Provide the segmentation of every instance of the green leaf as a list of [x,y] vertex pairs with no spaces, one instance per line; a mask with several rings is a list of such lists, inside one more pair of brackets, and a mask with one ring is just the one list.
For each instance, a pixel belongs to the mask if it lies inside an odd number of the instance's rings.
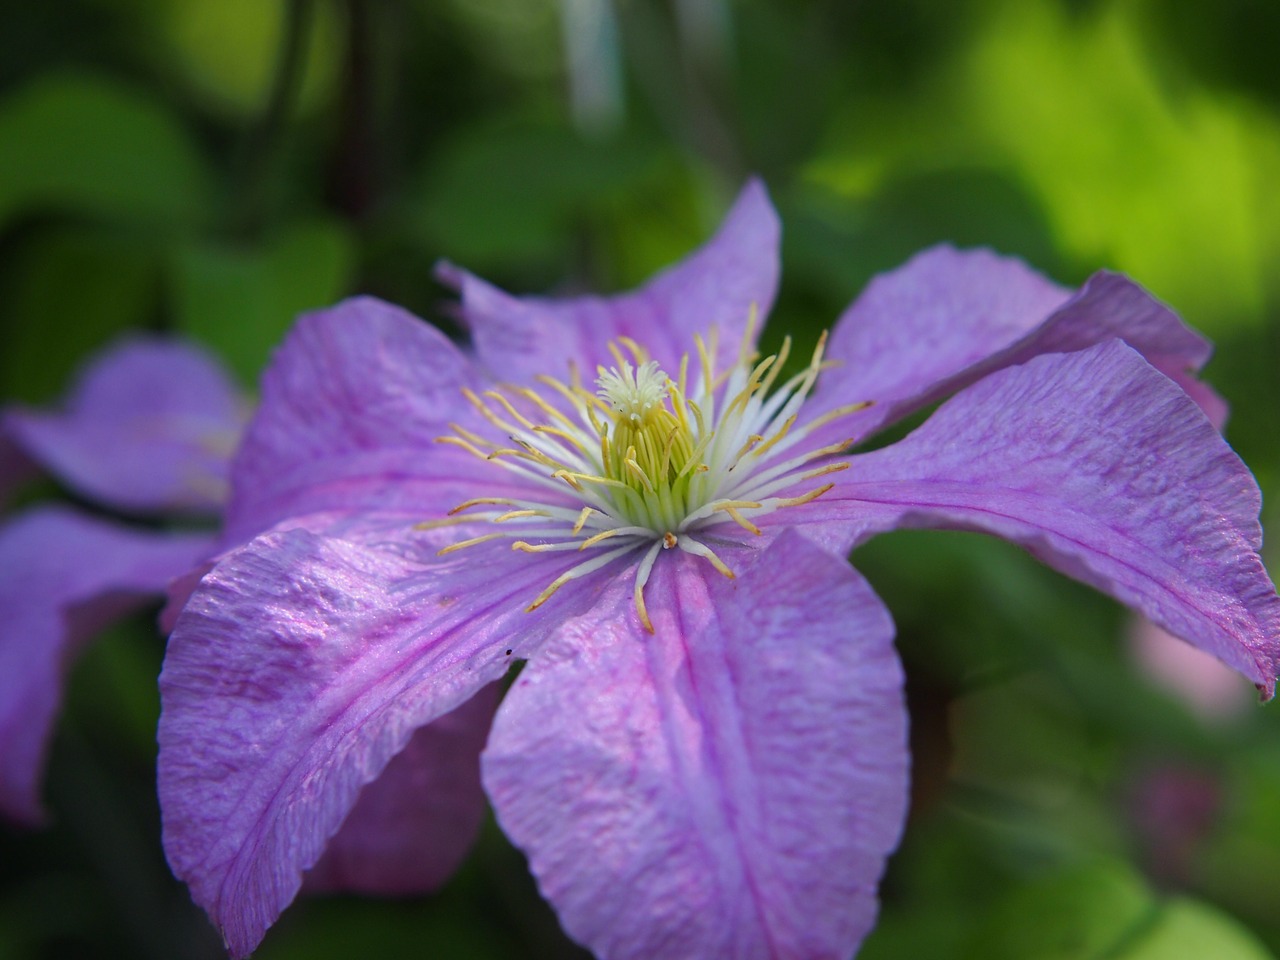
[[9,307],[0,319],[0,331],[5,347],[0,353],[0,395],[29,402],[46,402],[62,394],[72,376],[88,356],[127,329],[145,325],[155,310],[159,289],[159,269],[149,245],[108,230],[58,227],[29,234],[8,263],[0,293]]
[[180,330],[212,346],[245,383],[254,384],[271,352],[301,312],[331,304],[349,290],[354,270],[355,250],[352,238],[339,224],[329,221],[313,221],[292,225],[259,246],[251,247],[195,241],[179,249],[174,259],[172,276]]
[[173,115],[157,103],[127,87],[104,78],[81,75],[45,75],[0,102],[0,228],[32,209],[51,208],[62,212],[150,225],[188,225],[206,220],[212,208],[212,177],[195,145]]
[[1018,888],[990,914],[966,956],[975,960],[1103,960],[1116,945],[1128,940],[1150,920],[1156,904],[1141,879],[1121,864],[1103,862],[1074,867]]
[[[278,68],[289,23],[287,0],[160,0],[156,27],[160,44],[193,88],[210,106],[230,115],[254,115],[263,110]],[[306,31],[296,106],[305,112],[324,104],[334,87],[342,60],[342,23],[335,4],[313,2],[303,22]]]
[[448,251],[448,257],[476,269],[507,265],[511,261],[562,261],[580,219],[603,206],[623,198],[662,168],[662,153],[648,142],[625,139],[597,142],[586,140],[566,128],[505,120],[469,130],[443,147],[439,160],[425,174],[419,197],[410,216],[427,249]]
[[1186,898],[1175,898],[1161,910],[1155,926],[1131,948],[1117,955],[1115,960],[1227,960],[1273,960],[1273,955],[1247,930],[1227,915],[1207,904]]

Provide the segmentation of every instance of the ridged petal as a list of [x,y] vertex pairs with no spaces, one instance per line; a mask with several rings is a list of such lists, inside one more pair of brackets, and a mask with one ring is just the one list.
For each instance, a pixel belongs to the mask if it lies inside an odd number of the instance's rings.
[[1080,350],[1112,338],[1123,339],[1186,389],[1217,423],[1225,419],[1225,404],[1194,376],[1210,356],[1211,346],[1172,311],[1132,281],[1115,273],[1099,272],[1074,293],[1051,282],[1015,258],[998,256],[986,250],[961,251],[942,245],[919,253],[900,268],[875,278],[838,321],[831,335],[828,357],[839,365],[820,380],[813,403],[805,411],[811,416],[843,404],[871,401],[875,404],[832,430],[859,439],[999,369],[1022,363],[1039,354]]
[[399,514],[409,523],[436,517],[475,493],[474,477],[501,480],[501,473],[458,451],[448,451],[433,441],[449,431],[449,422],[475,415],[460,389],[477,384],[469,359],[437,330],[402,309],[366,296],[302,317],[263,378],[261,407],[233,464],[233,499],[228,509],[224,542],[230,545],[241,543],[285,518],[322,511]]
[[499,711],[482,763],[484,780],[502,828],[528,855],[532,871],[568,933],[605,960],[750,960],[849,957],[875,921],[877,881],[900,833],[907,800],[906,715],[890,617],[865,582],[845,563],[786,533],[736,582],[727,581],[702,560],[674,551],[659,558],[647,591],[656,633],[638,630],[628,588],[568,626],[522,672]]
[[513,660],[530,656],[554,623],[591,603],[599,584],[576,580],[532,614],[523,610],[567,563],[562,554],[525,555],[502,544],[482,544],[442,559],[417,560],[405,541],[377,549],[317,535],[300,527],[266,534],[221,559],[188,601],[171,638],[161,679],[158,777],[166,853],[172,867],[218,926],[234,956],[246,956],[298,891],[304,871],[317,862],[361,793],[408,744],[415,731],[457,707],[504,674]]
[[1260,559],[1259,491],[1249,471],[1183,391],[1124,344],[1112,341],[1077,353],[1049,355],[994,374],[943,404],[924,425],[898,444],[850,459],[851,469],[835,476],[837,487],[811,505],[795,510],[810,534],[840,554],[874,534],[900,527],[946,527],[990,532],[1020,544],[1048,564],[1129,604],[1169,631],[1218,657],[1253,681],[1268,697],[1273,695],[1280,656],[1280,601]]

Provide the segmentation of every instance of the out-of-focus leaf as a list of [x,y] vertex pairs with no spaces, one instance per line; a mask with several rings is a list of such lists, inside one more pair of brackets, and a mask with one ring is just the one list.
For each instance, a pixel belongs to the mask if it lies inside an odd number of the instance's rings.
[[246,384],[254,384],[270,354],[300,312],[330,304],[349,290],[354,270],[355,249],[351,236],[338,223],[318,220],[293,225],[256,247],[193,241],[176,252],[173,264],[173,285],[180,330],[213,347]]
[[430,251],[447,251],[450,258],[482,270],[519,261],[563,264],[576,228],[592,211],[619,199],[661,170],[663,153],[649,142],[624,139],[589,142],[566,128],[526,123],[499,122],[474,129],[443,146],[438,161],[426,172],[411,215],[414,228]]
[[107,78],[60,74],[43,76],[0,101],[0,229],[25,211],[44,208],[133,223],[171,226],[197,224],[209,215],[213,192],[212,177],[196,147],[175,117],[147,96]]
[[163,640],[156,634],[154,614],[148,612],[105,629],[85,651],[71,672],[66,699],[79,723],[95,731],[95,735],[108,735],[126,751],[131,749],[150,763],[155,747],[155,732],[159,714],[159,698],[156,683],[163,653]]
[[1102,265],[1130,273],[1211,334],[1261,319],[1267,296],[1277,293],[1274,265],[1280,253],[1280,194],[1273,188],[1280,157],[1280,122],[1260,105],[1210,89],[1151,56],[1142,4],[1128,0],[1078,5],[1062,0],[987,0],[987,12],[969,27],[974,39],[940,64],[925,86],[930,93],[911,99],[863,97],[838,111],[830,123],[830,141],[808,167],[810,178],[845,196],[865,200],[900,179],[924,172],[985,167],[1021,181],[1044,209],[1059,247],[1087,271]]
[[1276,916],[1275,865],[1280,858],[1280,739],[1280,719],[1275,716],[1272,703],[1260,709],[1259,742],[1241,745],[1228,789],[1231,800],[1222,827],[1210,837],[1202,863],[1203,889],[1218,902],[1229,903],[1237,914],[1250,920],[1273,923]]
[[474,910],[473,904],[457,896],[448,886],[439,894],[403,904],[346,898],[330,898],[298,904],[267,937],[255,956],[263,960],[323,960],[362,956],[377,957],[386,960],[414,960],[424,955],[424,945],[429,945],[428,956],[465,957],[471,960],[503,960],[514,955],[510,938]]
[[1037,200],[1016,182],[984,169],[957,169],[916,173],[878,184],[869,196],[844,196],[826,178],[840,176],[833,164],[811,170],[806,184],[788,199],[784,251],[788,258],[786,277],[799,277],[832,290],[833,295],[852,299],[873,275],[897,266],[924,247],[944,241],[963,247],[984,246],[1007,252],[1014,251],[1040,268],[1049,270],[1056,265],[1049,224]]
[[1115,960],[1262,960],[1273,960],[1273,955],[1246,929],[1230,917],[1208,904],[1186,898],[1176,898],[1162,907],[1154,927],[1129,948],[1114,954]]
[[989,916],[965,957],[975,960],[1101,960],[1112,955],[1111,951],[1137,934],[1150,920],[1157,905],[1141,880],[1121,864],[1099,863],[1075,867],[1016,889]]
[[3,395],[29,402],[44,402],[60,395],[85,358],[124,330],[146,324],[154,311],[159,288],[159,269],[149,245],[105,229],[61,227],[30,234],[6,267],[2,291],[8,306],[0,321],[5,347],[0,353],[0,385]]
[[[164,0],[159,29],[162,41],[196,92],[217,108],[238,115],[257,114],[263,107],[278,68],[287,24],[286,8],[290,0]],[[311,3],[302,77],[297,106],[304,110],[320,105],[333,87],[340,61],[341,32],[335,3]]]
[[1261,254],[1274,251],[1275,224],[1265,198],[1273,192],[1280,128],[1258,111],[1190,86],[1175,97],[1160,86],[1160,72],[1142,45],[1144,23],[1131,3],[1112,3],[1087,16],[1073,18],[1054,3],[1005,4],[983,41],[974,47],[964,72],[977,134],[1012,161],[1043,198],[1065,245],[1081,259],[1100,260],[1132,273],[1205,326],[1227,310],[1257,317],[1271,265]]

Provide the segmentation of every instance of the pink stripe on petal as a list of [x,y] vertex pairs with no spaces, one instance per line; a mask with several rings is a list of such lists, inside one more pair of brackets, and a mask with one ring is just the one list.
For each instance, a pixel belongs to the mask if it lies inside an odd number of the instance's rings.
[[877,880],[898,839],[907,803],[906,717],[890,616],[850,566],[785,533],[734,583],[697,558],[674,551],[659,558],[646,594],[656,630],[652,636],[637,629],[628,590],[575,621],[522,672],[501,708],[482,761],[484,780],[503,830],[526,852],[544,895],[553,903],[567,932],[605,960],[849,957],[875,921]]

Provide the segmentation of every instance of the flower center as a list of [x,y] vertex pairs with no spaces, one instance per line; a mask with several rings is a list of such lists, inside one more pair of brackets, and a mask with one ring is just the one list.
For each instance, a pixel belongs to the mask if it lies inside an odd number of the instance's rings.
[[660,550],[677,548],[703,558],[728,578],[734,573],[706,543],[706,534],[717,527],[760,535],[755,518],[818,498],[834,485],[808,483],[847,466],[844,461],[822,461],[851,444],[851,439],[815,448],[804,443],[817,427],[866,407],[864,403],[837,408],[797,428],[798,413],[823,367],[824,334],[806,368],[778,386],[777,382],[792,345],[787,339],[778,354],[759,360],[750,353],[751,332],[747,332],[736,365],[719,374],[714,368],[715,344],[697,338],[697,379],[690,390],[690,357],[686,355],[674,380],[629,337],[609,345],[616,365],[598,368],[595,394],[585,388],[574,370],[568,383],[549,377],[537,378],[548,392],[508,385],[479,394],[463,391],[500,441],[453,423],[454,435],[438,438],[518,476],[529,488],[528,497],[476,497],[453,508],[448,519],[421,524],[424,528],[487,520],[495,529],[444,548],[442,554],[494,539],[511,539],[513,549],[529,552],[574,551],[589,554],[551,583],[527,609],[536,609],[569,580],[580,578],[629,553],[642,553],[635,574],[634,600],[641,623],[652,633],[653,627],[644,604],[644,587]]

